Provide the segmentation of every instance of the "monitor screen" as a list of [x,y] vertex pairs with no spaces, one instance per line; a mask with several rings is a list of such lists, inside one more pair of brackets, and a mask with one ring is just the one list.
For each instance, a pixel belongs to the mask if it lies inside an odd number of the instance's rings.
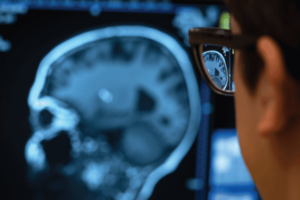
[[209,179],[209,184],[210,188],[209,195],[209,200],[217,200],[228,199],[232,200],[236,199],[245,200],[258,200],[258,195],[254,183],[244,163],[239,145],[236,129],[218,129],[213,132],[212,136]]
[[[210,166],[209,161],[210,122],[213,109],[210,91],[197,72],[188,41],[188,29],[195,27],[225,27],[228,23],[228,13],[224,5],[203,3],[195,4],[173,3],[167,0],[151,0],[147,1],[129,0],[125,1],[51,0],[7,0],[0,3],[0,83],[1,93],[0,106],[1,154],[8,165],[2,167],[1,175],[7,182],[6,190],[11,199],[70,199],[74,200],[91,199],[113,200],[156,199],[206,199],[209,186],[207,172]],[[221,179],[217,181],[225,181],[226,177]]]

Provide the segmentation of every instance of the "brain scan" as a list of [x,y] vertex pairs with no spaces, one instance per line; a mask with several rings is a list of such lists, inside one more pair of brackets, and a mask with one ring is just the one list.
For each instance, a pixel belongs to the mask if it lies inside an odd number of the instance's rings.
[[149,199],[157,182],[166,175],[174,171],[190,148],[197,134],[200,120],[200,98],[197,83],[189,56],[178,42],[167,34],[153,28],[142,26],[112,26],[86,32],[69,39],[57,46],[44,57],[38,68],[35,79],[28,96],[28,105],[30,109],[30,122],[32,129],[32,134],[25,147],[25,156],[28,166],[29,179],[37,199],[69,199],[76,200],[89,199],[120,200]]

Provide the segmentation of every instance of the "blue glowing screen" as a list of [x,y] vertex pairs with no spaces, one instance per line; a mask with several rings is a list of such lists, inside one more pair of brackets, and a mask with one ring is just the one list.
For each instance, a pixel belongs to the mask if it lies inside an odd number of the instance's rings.
[[240,149],[238,138],[235,129],[221,129],[215,131],[212,136],[210,172],[209,182],[210,184],[211,190],[209,194],[209,199],[212,200],[256,200],[258,197],[253,181],[249,172],[243,160]]
[[[26,186],[32,194],[34,200],[62,199],[83,200],[143,200],[155,195],[155,191],[161,195],[166,194],[173,177],[184,176],[183,180],[178,180],[178,189],[174,196],[183,191],[191,196],[200,191],[206,196],[206,179],[210,116],[215,111],[210,99],[210,90],[201,78],[196,79],[196,69],[188,39],[189,28],[200,27],[217,27],[219,20],[219,15],[228,10],[223,6],[208,4],[175,4],[168,0],[119,0],[115,1],[81,0],[0,0],[0,55],[3,71],[0,84],[5,88],[0,104],[2,113],[0,133],[10,138],[8,149],[16,159]],[[164,178],[168,180],[163,189],[154,190]],[[192,156],[196,164],[187,164]]]
[[240,191],[230,192],[222,190],[213,190],[211,193],[210,191],[209,198],[207,199],[212,200],[257,200],[258,198],[258,196],[256,192],[254,191]]
[[[69,194],[70,190],[82,191],[71,199],[83,199],[90,194],[100,199],[128,200],[133,199],[147,199],[151,194],[155,185],[162,177],[174,171],[190,148],[197,134],[200,120],[200,97],[197,83],[189,56],[179,43],[169,35],[156,29],[144,26],[111,26],[82,33],[61,43],[45,56],[38,68],[35,80],[30,90],[28,98],[28,105],[30,109],[30,121],[32,128],[32,135],[27,142],[25,149],[25,157],[28,164],[32,180],[39,185],[50,185],[46,191],[41,190],[41,198],[61,198]],[[56,189],[61,192],[55,194]]]
[[241,153],[237,136],[235,130],[231,131],[219,131],[215,133],[212,139],[212,147],[210,180],[210,184],[214,186],[247,185],[253,185],[253,182],[249,173],[244,163]]

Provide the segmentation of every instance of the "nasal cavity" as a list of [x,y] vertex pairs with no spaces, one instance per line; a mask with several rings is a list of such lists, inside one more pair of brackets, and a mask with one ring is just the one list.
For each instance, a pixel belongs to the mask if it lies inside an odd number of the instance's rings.
[[39,117],[39,121],[42,126],[47,126],[51,124],[53,119],[53,115],[52,114],[49,110],[45,109],[44,109],[40,112]]
[[43,148],[46,155],[46,159],[47,159],[49,165],[55,167],[53,166],[60,165],[67,165],[70,161],[71,155],[70,157],[71,147],[71,143],[68,135],[66,131],[61,131],[58,136],[51,140],[47,141],[45,140],[41,142]]
[[143,90],[139,90],[138,93],[138,98],[137,111],[142,112],[150,112],[154,110],[155,106],[155,100],[148,94]]

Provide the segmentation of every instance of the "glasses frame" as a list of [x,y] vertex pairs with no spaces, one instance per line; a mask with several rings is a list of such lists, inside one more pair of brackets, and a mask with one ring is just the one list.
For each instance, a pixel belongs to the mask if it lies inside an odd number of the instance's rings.
[[202,57],[200,55],[203,45],[206,44],[225,46],[234,49],[240,49],[244,47],[251,46],[255,45],[257,41],[258,37],[251,36],[245,35],[233,35],[230,30],[228,30],[217,28],[194,28],[189,30],[189,42],[192,48],[198,69],[205,81],[208,85],[215,93],[226,96],[234,96],[235,91],[224,90],[218,87],[213,81],[206,71]]

